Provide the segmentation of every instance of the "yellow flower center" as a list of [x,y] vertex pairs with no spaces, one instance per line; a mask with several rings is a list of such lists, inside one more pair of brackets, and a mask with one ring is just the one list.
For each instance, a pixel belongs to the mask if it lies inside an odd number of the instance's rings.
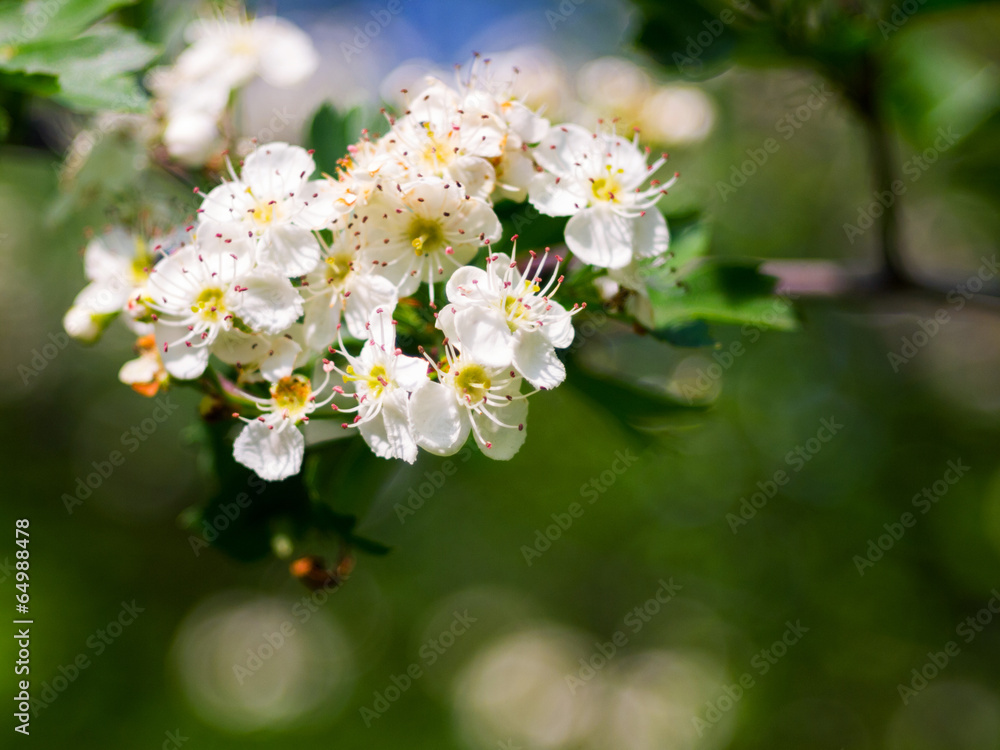
[[411,244],[417,256],[421,256],[442,250],[445,246],[444,236],[440,222],[418,217],[413,219],[409,227],[408,234],[411,240]]
[[368,391],[373,397],[377,398],[381,397],[388,385],[387,371],[384,366],[380,364],[375,364],[367,375],[357,375],[353,367],[349,365],[345,368],[348,375],[343,378],[345,382],[360,381],[364,382],[367,387]]
[[336,286],[340,286],[351,272],[351,256],[346,254],[329,256],[326,260],[327,267],[325,272],[327,283]]
[[477,403],[483,400],[491,386],[491,382],[484,368],[479,365],[473,364],[465,367],[454,376],[455,385],[464,395],[470,403]]
[[210,321],[218,321],[227,314],[224,302],[224,294],[222,290],[218,288],[210,288],[202,291],[197,298],[191,308],[192,313],[200,313],[203,319]]
[[301,375],[293,375],[282,379],[271,386],[271,394],[279,408],[291,412],[298,412],[307,406],[312,393],[309,379]]
[[624,169],[619,168],[612,174],[612,166],[606,164],[607,176],[598,178],[592,181],[592,193],[597,200],[604,201],[613,201],[617,200],[616,196],[622,192],[622,187],[616,176],[624,173]]

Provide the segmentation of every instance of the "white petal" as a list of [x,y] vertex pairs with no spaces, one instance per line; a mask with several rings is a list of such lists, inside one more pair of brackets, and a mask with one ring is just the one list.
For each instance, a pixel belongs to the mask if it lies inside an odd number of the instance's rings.
[[152,382],[157,376],[160,367],[159,363],[155,357],[147,356],[142,356],[135,359],[128,361],[120,368],[118,376],[121,382],[128,385],[146,383]]
[[391,355],[395,348],[395,326],[392,319],[393,308],[386,306],[380,306],[370,311],[368,318],[367,337],[374,341],[374,345],[378,350]]
[[478,433],[476,440],[485,456],[498,460],[508,460],[516,454],[526,439],[526,421],[528,410],[528,399],[518,399],[510,402],[507,407],[495,410],[494,414],[499,420],[510,427],[501,427],[484,415],[473,413],[471,418],[475,421]]
[[265,243],[260,247],[259,262],[276,270],[286,277],[296,277],[305,275],[316,269],[321,257],[321,249],[318,241],[311,231],[294,225],[273,226],[265,235]]
[[360,425],[359,429],[366,442],[379,457],[390,459],[399,458],[411,464],[416,460],[417,446],[410,428],[407,413],[407,401],[405,393],[397,391],[390,394],[384,399],[381,413],[378,417]]
[[312,230],[319,230],[327,227],[334,218],[350,210],[354,203],[355,196],[348,192],[346,185],[337,181],[324,179],[307,182],[296,195],[297,208],[294,214],[294,223],[298,226]]
[[566,376],[565,367],[556,355],[554,347],[540,332],[519,332],[514,345],[513,359],[514,367],[536,388],[552,389],[562,383]]
[[291,192],[296,192],[316,169],[314,160],[304,148],[281,142],[274,142],[261,145],[247,157],[241,171],[241,181],[251,187],[254,196],[259,200],[264,200],[287,196]]
[[639,257],[653,257],[661,255],[667,251],[669,243],[669,235],[667,225],[664,216],[654,207],[645,211],[644,215],[634,219],[635,225],[635,237],[633,247],[634,253]]
[[455,327],[458,337],[457,345],[461,348],[463,359],[469,359],[487,367],[506,367],[511,363],[513,355],[513,337],[505,318],[497,309],[476,307],[459,310],[455,315]]
[[575,333],[572,323],[572,316],[557,302],[549,301],[548,305],[550,309],[547,313],[541,331],[550,344],[557,348],[564,348],[569,346],[575,338]]
[[459,407],[451,389],[444,385],[429,380],[414,391],[409,400],[409,415],[410,423],[418,445],[428,451],[438,455],[451,455],[457,452],[465,442],[471,429],[466,409]]
[[632,251],[635,234],[635,220],[623,217],[607,206],[602,205],[586,209],[572,217],[567,223],[565,231],[566,245],[583,262],[599,267],[608,268],[619,268],[628,264],[632,258]]
[[486,159],[475,156],[462,156],[455,160],[450,166],[448,171],[454,180],[462,186],[466,193],[474,197],[485,198],[493,191],[496,179],[494,167]]
[[259,271],[241,277],[237,282],[244,291],[238,292],[231,290],[226,293],[226,303],[240,319],[254,330],[271,334],[279,334],[291,326],[303,313],[303,302],[298,292],[286,278]]
[[298,357],[302,350],[300,344],[286,336],[280,336],[271,340],[270,347],[264,355],[259,364],[261,375],[270,382],[275,382],[291,375]]
[[171,376],[181,380],[190,380],[201,376],[207,366],[209,358],[209,346],[188,346],[183,339],[190,333],[186,326],[157,323],[155,327],[155,339],[164,367]]
[[428,361],[420,357],[412,357],[404,355],[399,355],[394,358],[394,380],[404,390],[410,392],[415,390],[427,381]]
[[342,296],[330,288],[306,300],[304,304],[304,323],[305,341],[308,347],[318,351],[324,351],[337,338],[337,326],[340,321]]
[[475,291],[477,283],[485,290],[487,282],[487,272],[474,266],[462,266],[454,271],[446,285],[446,291],[449,301],[455,303],[466,297],[478,298]]
[[379,307],[390,310],[395,310],[398,300],[396,287],[387,278],[374,273],[354,274],[350,287],[350,294],[346,300],[344,308],[344,318],[349,332],[354,338],[366,339],[365,324],[371,311]]
[[540,213],[550,216],[570,216],[577,213],[586,206],[588,201],[587,196],[572,183],[565,180],[557,181],[557,176],[551,173],[535,173],[528,185],[528,200]]
[[296,427],[288,425],[281,429],[269,429],[267,425],[258,421],[253,421],[245,426],[234,443],[234,457],[238,462],[254,471],[263,479],[270,481],[277,481],[285,479],[298,473],[301,467],[304,451],[304,437]]
[[551,128],[536,148],[532,151],[535,161],[547,171],[559,176],[568,176],[579,170],[576,165],[584,161],[585,155],[592,151],[600,152],[600,147],[592,133],[577,125],[571,124],[563,124]]
[[258,73],[270,85],[281,88],[288,88],[303,82],[317,69],[319,58],[310,38],[307,34],[292,23],[276,17],[268,17],[254,21],[255,35],[259,40],[259,56]]

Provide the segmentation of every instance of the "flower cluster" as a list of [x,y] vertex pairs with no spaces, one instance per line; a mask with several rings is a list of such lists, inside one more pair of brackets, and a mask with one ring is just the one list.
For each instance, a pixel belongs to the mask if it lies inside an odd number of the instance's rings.
[[[572,123],[555,126],[510,94],[510,88],[484,66],[454,86],[429,79],[382,136],[368,136],[350,146],[335,175],[319,175],[311,152],[280,142],[260,145],[218,185],[200,196],[196,223],[151,245],[119,229],[92,241],[84,254],[89,286],[80,293],[64,324],[72,335],[92,341],[118,312],[140,338],[140,357],[123,368],[120,378],[145,394],[174,379],[199,385],[227,404],[244,425],[233,447],[236,459],[270,481],[283,479],[300,471],[305,445],[302,426],[318,418],[336,419],[345,430],[356,429],[378,457],[414,462],[420,449],[439,455],[455,454],[471,436],[486,456],[509,460],[525,441],[529,396],[561,385],[567,373],[558,353],[575,339],[571,317],[585,306],[556,302],[564,258],[548,248],[507,255],[494,249],[503,237],[497,202],[528,200],[540,213],[566,218],[565,245],[580,263],[614,271],[666,252],[669,233],[656,203],[668,185],[656,181],[663,157],[650,163],[636,141],[611,132],[591,133]],[[205,61],[226,86],[236,85],[252,72],[289,71],[258,44],[258,54],[227,71]],[[199,60],[211,61],[210,34],[205,33],[182,56],[177,68],[197,72]],[[397,336],[399,310],[424,312],[423,338]],[[248,41],[254,38],[256,20],[245,29]]]

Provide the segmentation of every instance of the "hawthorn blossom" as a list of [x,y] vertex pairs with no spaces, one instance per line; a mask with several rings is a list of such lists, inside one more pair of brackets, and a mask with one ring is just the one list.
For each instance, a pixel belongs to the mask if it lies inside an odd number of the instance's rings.
[[257,373],[267,381],[276,382],[291,375],[295,368],[305,363],[306,350],[303,349],[299,327],[294,325],[288,332],[275,335],[260,333],[247,334],[235,327],[219,336],[210,351],[223,362],[236,367],[241,382],[250,379]]
[[669,236],[664,216],[656,209],[657,200],[675,180],[661,185],[655,178],[645,190],[641,187],[666,161],[665,155],[647,166],[645,155],[638,148],[638,133],[632,142],[615,134],[594,134],[576,125],[568,124],[552,128],[533,152],[534,159],[545,171],[535,175],[529,186],[529,200],[541,213],[552,216],[570,216],[565,229],[566,243],[570,250],[585,263],[604,268],[622,268],[635,257],[653,257],[667,251]]
[[480,247],[499,240],[502,230],[500,223],[492,209],[484,200],[469,196],[458,185],[435,178],[427,178],[394,188],[378,191],[368,205],[356,211],[347,227],[348,232],[359,238],[362,261],[374,265],[380,273],[396,285],[400,296],[412,294],[422,282],[428,283],[432,304],[434,299],[433,283],[447,280],[445,269],[453,269],[464,265],[472,260]]
[[333,394],[317,403],[315,393],[324,390],[328,376],[314,393],[310,378],[298,374],[284,377],[271,385],[269,399],[249,397],[263,414],[255,419],[233,414],[246,423],[234,443],[234,459],[255,472],[263,479],[269,481],[279,481],[299,473],[304,455],[305,439],[297,425],[308,422],[310,413],[332,400]]
[[471,432],[484,455],[499,460],[508,460],[516,454],[526,438],[525,423],[528,409],[527,394],[520,394],[522,379],[513,369],[487,366],[445,344],[446,363],[443,367],[431,362],[439,380],[424,382],[412,393],[409,406],[410,420],[417,445],[437,455],[452,455],[462,447]]
[[289,277],[303,276],[314,270],[320,261],[321,246],[313,231],[327,227],[338,214],[348,211],[355,200],[343,184],[330,179],[309,180],[316,168],[313,158],[305,149],[280,142],[260,146],[245,159],[239,178],[233,172],[231,181],[224,182],[206,195],[199,210],[202,220],[242,229],[256,241],[256,262],[263,266],[268,266]]
[[163,142],[172,157],[189,166],[200,166],[224,146],[219,124],[233,93],[257,76],[275,87],[286,88],[300,84],[316,70],[319,58],[308,35],[288,21],[275,17],[249,19],[220,16],[193,21],[186,29],[185,36],[190,43],[171,66],[153,70],[147,78],[147,85],[153,93],[164,120]]
[[148,324],[140,323],[139,319],[148,316],[148,310],[142,301],[159,245],[151,252],[145,239],[117,226],[106,233],[89,241],[84,253],[85,275],[90,282],[78,295],[64,319],[64,326],[69,334],[76,338],[89,342],[95,341],[112,318],[124,311],[129,325],[139,335],[149,332]]
[[468,266],[458,269],[449,280],[446,288],[449,302],[437,315],[437,327],[443,331],[448,340],[473,360],[485,366],[506,368],[511,365],[536,388],[549,389],[556,387],[565,379],[565,367],[556,355],[555,349],[568,347],[575,337],[570,317],[583,306],[575,306],[571,313],[551,298],[564,278],[558,275],[558,264],[562,259],[557,256],[557,265],[546,282],[538,275],[548,258],[548,249],[542,256],[531,251],[531,259],[522,275],[513,259],[503,254],[489,256],[486,270]]
[[[391,318],[391,311],[380,307],[370,312],[366,328],[368,336],[358,356],[351,355],[340,340],[340,349],[330,351],[344,355],[348,364],[342,369],[329,361],[324,360],[324,370],[340,374],[345,382],[354,388],[350,395],[357,402],[353,407],[345,408],[334,404],[333,409],[339,413],[355,414],[352,422],[342,424],[343,428],[357,427],[364,440],[378,456],[386,459],[397,458],[413,463],[416,459],[417,445],[409,423],[408,408],[409,393],[427,381],[427,363],[421,358],[406,356],[396,346],[395,322]],[[343,394],[343,389],[338,386],[334,391]]]
[[351,336],[359,340],[367,338],[367,324],[370,311],[379,306],[393,311],[397,303],[396,286],[377,272],[371,264],[361,263],[356,254],[349,246],[349,235],[345,229],[336,233],[332,244],[319,268],[304,279],[301,290],[305,297],[305,342],[310,348],[322,351],[335,341],[342,317]]
[[182,248],[155,267],[149,281],[149,306],[156,311],[155,327],[157,343],[162,347],[161,357],[168,372],[179,379],[192,379],[201,375],[207,365],[211,347],[220,335],[241,326],[267,334],[279,334],[293,324],[302,313],[302,300],[288,279],[267,268],[254,268],[252,264],[253,246],[249,238],[227,238],[212,225],[205,225],[199,231],[196,244]]
[[432,80],[429,86],[413,100],[404,116],[392,122],[392,128],[380,144],[384,155],[375,165],[395,165],[395,169],[407,176],[396,177],[401,180],[434,177],[458,184],[465,192],[476,197],[487,198],[493,190],[496,177],[494,168],[490,161],[503,155],[504,125],[496,115],[475,106],[465,108],[457,92],[438,80]]

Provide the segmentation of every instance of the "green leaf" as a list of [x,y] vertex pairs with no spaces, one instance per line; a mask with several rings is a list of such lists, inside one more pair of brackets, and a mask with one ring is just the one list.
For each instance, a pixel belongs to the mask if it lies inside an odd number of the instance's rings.
[[63,40],[75,36],[117,8],[134,4],[139,0],[49,0],[49,2],[23,3],[11,2],[0,3],[0,44],[22,44],[33,41],[46,40]]
[[668,328],[692,321],[702,321],[738,325],[745,324],[781,330],[792,330],[798,326],[791,304],[774,295],[775,278],[759,273],[757,262],[747,264],[706,261],[685,275],[679,285],[665,288],[650,285],[650,296],[657,328]]
[[320,172],[334,175],[338,166],[338,161],[347,155],[348,146],[358,141],[365,126],[365,113],[361,108],[356,107],[343,114],[330,103],[323,103],[316,112],[308,126],[305,140],[308,147],[314,151],[313,157]]
[[40,41],[19,46],[13,55],[0,61],[0,71],[38,76],[51,76],[57,79],[59,90],[56,97],[68,105],[87,110],[142,111],[147,99],[130,74],[143,68],[158,55],[157,48],[143,41],[135,32],[118,27],[110,27],[67,41]]

